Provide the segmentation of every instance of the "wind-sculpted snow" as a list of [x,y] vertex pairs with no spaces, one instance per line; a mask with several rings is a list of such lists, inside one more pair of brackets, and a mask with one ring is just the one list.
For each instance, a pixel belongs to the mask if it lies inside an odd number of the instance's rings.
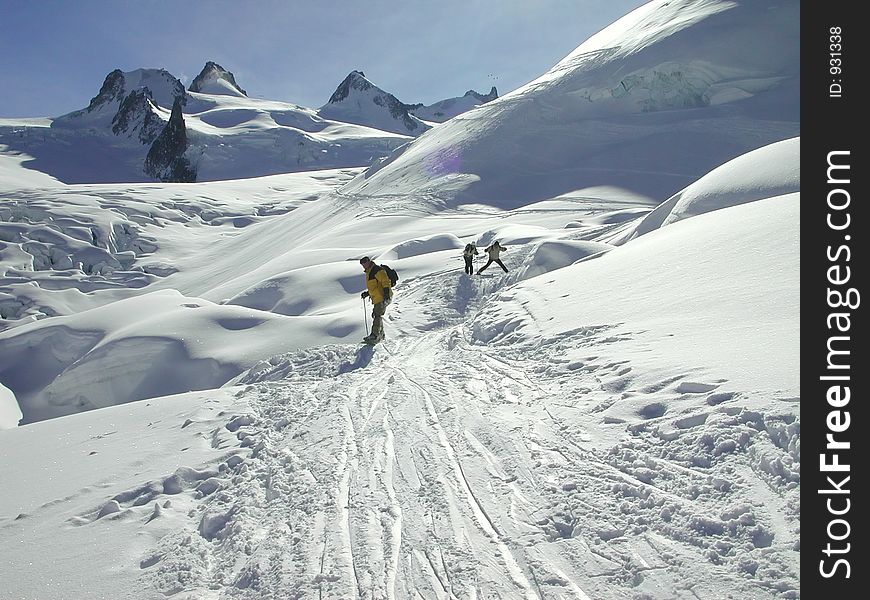
[[0,212],[0,330],[41,317],[75,312],[83,306],[81,294],[89,294],[97,290],[132,290],[146,286],[165,271],[158,269],[156,274],[141,266],[133,267],[135,261],[154,252],[157,247],[154,239],[142,232],[142,222],[118,212],[106,210],[113,200],[84,194],[66,193],[62,194],[50,193],[30,192],[3,204]]
[[346,299],[348,293],[359,294],[363,289],[364,281],[356,264],[345,261],[340,263],[328,263],[297,269],[268,278],[227,300],[226,304],[237,305],[289,316],[330,312],[329,306]]
[[[798,248],[786,225],[797,216],[792,203],[772,199],[695,217],[633,242],[603,255],[506,288],[509,276],[470,278],[452,270],[410,276],[392,306],[387,341],[373,348],[332,344],[278,354],[258,363],[200,404],[177,405],[186,396],[150,400],[159,410],[162,444],[212,450],[208,461],[149,467],[144,474],[39,510],[40,518],[67,519],[73,530],[114,539],[148,527],[151,539],[114,574],[144,597],[215,592],[221,597],[345,598],[356,594],[398,598],[454,596],[622,598],[655,596],[665,590],[675,598],[717,597],[723,588],[742,598],[796,597],[799,587],[799,423],[792,370],[776,371],[760,360],[752,368],[697,351],[692,336],[729,334],[729,352],[752,353],[751,340],[722,325],[754,321],[758,315],[761,271],[794,261]],[[796,275],[773,297],[783,330],[796,323]],[[684,251],[693,257],[676,278],[651,265]],[[784,358],[793,341],[772,327],[766,351]],[[724,240],[732,253],[765,257],[754,269],[722,252]],[[669,334],[693,350],[688,356],[666,349]],[[741,289],[741,303],[705,301]],[[656,276],[666,278],[670,285],[629,286]],[[622,297],[596,289],[609,285],[632,291]],[[534,247],[512,249],[524,257],[537,256]],[[462,294],[462,312],[445,309]],[[663,310],[677,302],[683,310]]]
[[[651,352],[676,360],[674,368],[702,365],[713,379],[726,375],[746,388],[786,396],[797,392],[799,315],[798,234],[799,196],[789,194],[696,216],[651,233],[611,250],[595,260],[581,262],[517,285],[472,320],[473,339],[485,344],[514,343],[532,337],[606,323],[616,328],[612,335],[613,342],[629,342],[637,336],[623,334],[622,327],[645,330]],[[582,366],[584,350],[560,356]],[[742,313],[753,310],[753,321],[764,325],[746,327]],[[770,278],[772,273],[779,273],[772,285],[759,286],[752,283]]]
[[49,316],[72,314],[138,294],[141,289],[179,271],[178,255],[173,250],[197,238],[204,247],[254,225],[289,212],[314,199],[351,175],[337,172],[314,175],[290,175],[257,182],[245,181],[221,184],[219,189],[205,183],[182,190],[166,185],[73,186],[18,188],[22,172],[21,168],[5,181],[3,193],[8,199],[0,208],[0,331]]

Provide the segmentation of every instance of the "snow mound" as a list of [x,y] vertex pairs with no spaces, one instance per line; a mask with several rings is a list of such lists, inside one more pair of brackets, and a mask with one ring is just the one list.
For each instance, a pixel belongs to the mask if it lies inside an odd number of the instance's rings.
[[[334,310],[337,303],[343,305],[349,294],[358,294],[364,289],[364,280],[361,270],[356,262],[343,261],[296,269],[270,277],[252,286],[228,300],[227,304],[242,306],[289,316],[297,316],[309,314],[327,314]],[[342,337],[355,328],[355,324],[343,326],[338,321],[328,330],[337,337]]]
[[450,234],[438,234],[427,237],[405,241],[390,248],[380,254],[376,260],[391,260],[402,259],[440,251],[463,248],[464,244],[457,236]]
[[765,146],[742,155],[716,168],[673,196],[650,213],[627,235],[626,239],[645,234],[653,230],[699,214],[775,196],[796,192],[800,190],[800,138],[793,138]]
[[11,390],[0,383],[0,429],[15,428],[22,416],[18,403],[14,394]]
[[583,259],[598,255],[611,250],[613,246],[605,243],[590,241],[556,240],[547,240],[536,245],[518,270],[518,280],[527,279],[565,267]]
[[222,306],[167,290],[127,299],[71,316],[56,318],[22,326],[0,334],[0,378],[17,398],[26,423],[141,399],[218,387],[260,359],[277,354],[287,347],[317,345],[328,327],[324,318],[292,319],[238,306]]

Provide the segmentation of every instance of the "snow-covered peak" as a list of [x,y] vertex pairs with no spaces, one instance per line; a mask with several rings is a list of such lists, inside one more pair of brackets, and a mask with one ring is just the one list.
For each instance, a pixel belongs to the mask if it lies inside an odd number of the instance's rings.
[[345,100],[351,94],[351,90],[358,90],[363,92],[375,87],[365,76],[363,71],[354,70],[347,76],[337,88],[330,98],[327,104],[336,104]]
[[481,94],[473,90],[469,90],[461,97],[442,100],[427,106],[423,106],[415,107],[411,112],[416,116],[426,121],[443,122],[482,104],[489,102],[498,98],[498,92],[494,85],[488,94]]
[[187,98],[183,84],[169,72],[163,69],[137,69],[128,73],[124,73],[125,85],[127,92],[142,88],[146,88],[150,90],[154,102],[162,108],[170,109],[175,103],[176,98],[181,98],[181,105],[185,105]]
[[55,119],[54,124],[65,126],[72,126],[103,121],[111,121],[116,115],[127,97],[134,93],[141,96],[146,96],[154,104],[167,109],[172,108],[176,98],[180,98],[183,106],[188,99],[183,84],[175,77],[164,69],[138,69],[128,72],[117,69],[107,75],[98,94],[92,99],[87,107]]
[[402,103],[394,96],[379,88],[368,79],[363,72],[354,70],[350,73],[337,88],[325,105],[319,109],[320,117],[368,126],[390,132],[418,136],[430,127],[409,112],[414,106]]
[[208,61],[200,73],[193,81],[189,87],[189,91],[208,94],[238,96],[247,96],[246,91],[239,86],[236,82],[233,74],[216,63],[212,61]]

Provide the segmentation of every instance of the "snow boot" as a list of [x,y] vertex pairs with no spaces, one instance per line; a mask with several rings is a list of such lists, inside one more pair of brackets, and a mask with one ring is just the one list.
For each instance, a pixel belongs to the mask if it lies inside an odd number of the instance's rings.
[[375,336],[371,334],[363,338],[363,342],[369,345],[374,345],[381,341],[383,341],[385,337],[382,331],[379,335]]

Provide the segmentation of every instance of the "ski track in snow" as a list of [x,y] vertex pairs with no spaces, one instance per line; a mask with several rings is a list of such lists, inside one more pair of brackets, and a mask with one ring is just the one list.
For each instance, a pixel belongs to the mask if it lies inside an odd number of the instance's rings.
[[[399,336],[388,318],[388,340],[376,348],[344,346],[305,350],[271,359],[272,369],[256,369],[240,380],[237,393],[253,407],[252,415],[228,415],[225,430],[213,432],[213,443],[225,447],[234,439],[241,448],[239,456],[185,478],[171,504],[149,518],[174,517],[170,530],[141,561],[141,598],[530,598],[773,598],[794,595],[799,582],[796,552],[779,538],[798,526],[798,487],[788,485],[787,455],[794,452],[798,426],[737,406],[738,393],[679,374],[632,391],[632,365],[593,356],[617,338],[613,326],[593,326],[550,338],[514,331],[507,323],[499,344],[474,342],[468,322],[507,278],[468,278],[457,273],[436,273],[409,282],[389,312],[406,314]],[[151,505],[163,502],[159,489],[147,486],[112,500],[77,519],[82,526],[118,511],[152,513]],[[413,310],[416,294],[436,297],[451,285],[467,294],[462,306],[447,306],[436,328],[437,315]],[[707,394],[709,411],[676,416],[664,410],[667,399],[686,394]],[[615,402],[637,392],[645,397],[634,424],[606,415]],[[614,444],[598,449],[586,429],[611,427]],[[562,358],[567,347],[590,349],[590,358],[581,365]],[[317,352],[345,361],[324,378],[322,361],[310,360]],[[774,508],[751,502],[761,487],[781,500]]]

